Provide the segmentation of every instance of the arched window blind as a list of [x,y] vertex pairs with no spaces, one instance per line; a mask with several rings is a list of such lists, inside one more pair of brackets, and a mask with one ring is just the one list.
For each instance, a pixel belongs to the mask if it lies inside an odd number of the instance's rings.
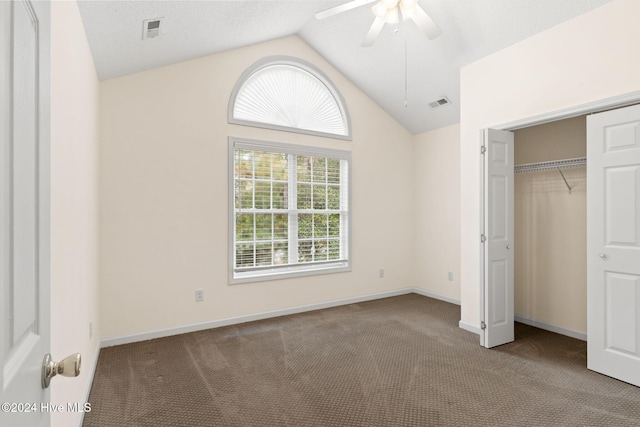
[[229,122],[239,124],[320,135],[343,139],[351,139],[350,125],[347,111],[343,99],[325,75],[310,64],[294,58],[267,58],[249,68],[238,81],[231,97],[229,111]]

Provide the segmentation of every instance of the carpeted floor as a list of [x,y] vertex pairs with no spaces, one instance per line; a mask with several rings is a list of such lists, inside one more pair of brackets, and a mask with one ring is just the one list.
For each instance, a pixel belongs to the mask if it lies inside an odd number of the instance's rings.
[[489,350],[480,347],[478,336],[457,328],[460,315],[458,306],[414,294],[407,295],[102,349],[90,397],[92,411],[85,415],[84,426],[396,426],[640,426],[640,388],[586,370],[586,342],[516,323],[516,342]]

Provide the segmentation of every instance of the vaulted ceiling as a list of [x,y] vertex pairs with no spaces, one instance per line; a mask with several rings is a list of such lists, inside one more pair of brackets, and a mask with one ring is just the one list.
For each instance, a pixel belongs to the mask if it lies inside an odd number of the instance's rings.
[[[345,3],[350,0],[222,1],[111,1],[79,0],[79,7],[99,77],[102,80],[233,49],[277,38],[297,34],[414,135],[459,122],[460,86],[460,67],[604,4],[612,0],[418,0],[421,6],[444,32],[434,40],[427,39],[412,22],[408,21],[395,25],[385,25],[373,47],[364,48],[361,44],[374,18],[370,4],[320,21],[313,17],[316,12]],[[144,20],[163,17],[161,36],[152,40],[142,41],[142,24]],[[430,108],[429,103],[445,96],[451,101],[450,105],[436,109]]]

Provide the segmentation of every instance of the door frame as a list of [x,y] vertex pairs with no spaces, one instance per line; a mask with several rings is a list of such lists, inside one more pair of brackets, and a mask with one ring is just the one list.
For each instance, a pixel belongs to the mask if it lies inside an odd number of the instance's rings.
[[[520,129],[553,122],[583,115],[598,113],[607,110],[621,108],[640,103],[640,90],[631,92],[586,103],[520,119],[514,121],[486,127],[478,130],[481,136],[486,128],[507,131],[514,131]],[[480,242],[480,254],[479,259],[480,263],[479,274],[479,325],[486,321],[485,316],[485,303],[484,298],[486,289],[484,265],[486,246]],[[484,201],[482,195],[480,202],[479,224],[478,237],[483,233],[484,219]],[[485,194],[484,171],[484,160],[480,154],[479,159],[481,165],[480,172],[480,195]],[[484,347],[484,331],[479,327],[480,345]],[[514,203],[512,199],[510,203],[510,209],[514,211]],[[590,190],[587,188],[587,198]]]

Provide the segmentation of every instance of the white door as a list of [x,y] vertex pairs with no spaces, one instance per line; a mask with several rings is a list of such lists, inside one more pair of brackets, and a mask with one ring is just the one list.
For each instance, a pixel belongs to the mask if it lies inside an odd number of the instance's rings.
[[25,0],[0,1],[0,275],[0,291],[2,295],[0,341],[0,373],[1,397],[0,426],[49,426],[49,416],[46,405],[49,400],[48,390],[43,390],[41,379],[43,357],[49,350],[49,153],[49,6],[48,2],[29,2]]
[[486,129],[482,133],[482,178],[483,198],[481,243],[482,261],[482,305],[481,310],[482,322],[481,345],[490,348],[510,342],[514,340],[514,258],[513,249],[514,221],[513,208],[514,186],[514,136],[512,132]]
[[588,218],[587,257],[588,351],[587,364],[590,369],[635,385],[640,387],[640,106],[633,106],[589,116],[587,122],[587,154]]

